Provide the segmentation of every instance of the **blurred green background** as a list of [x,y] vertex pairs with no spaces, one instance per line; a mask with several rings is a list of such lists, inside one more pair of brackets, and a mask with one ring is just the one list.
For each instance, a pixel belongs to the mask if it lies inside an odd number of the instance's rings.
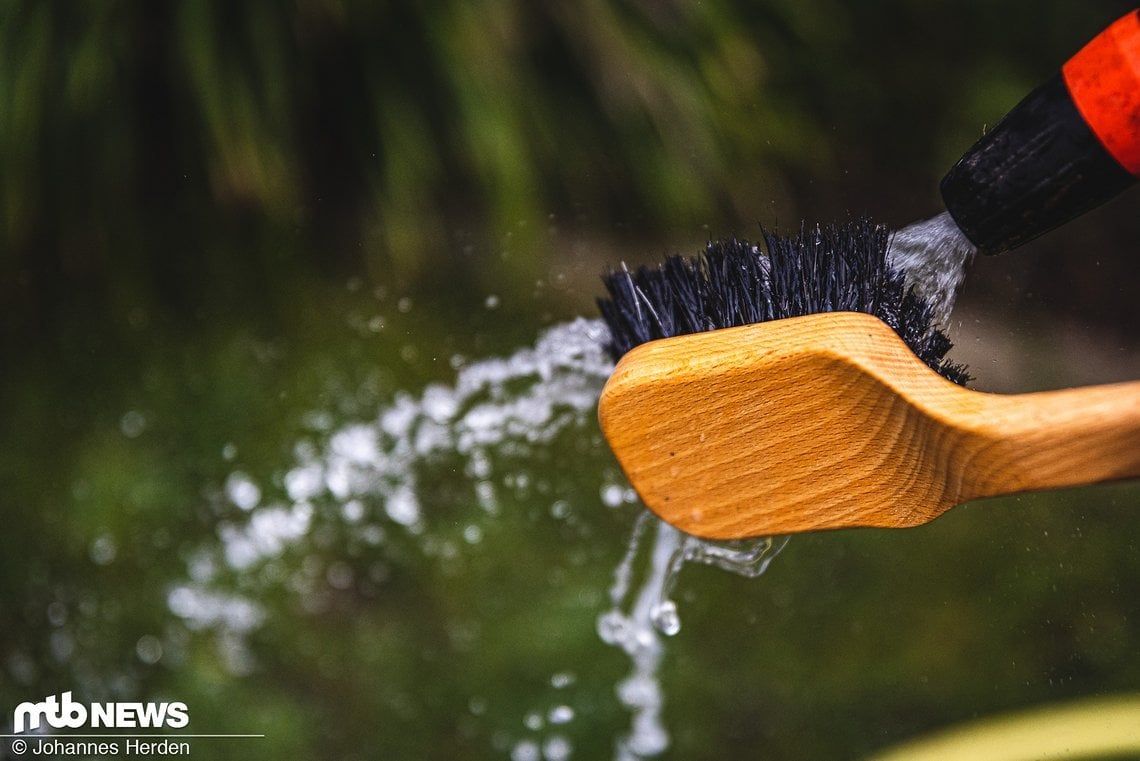
[[[0,725],[17,703],[73,689],[78,700],[185,700],[195,732],[263,732],[266,738],[194,749],[212,758],[509,758],[524,743],[564,738],[577,758],[606,758],[629,719],[612,693],[628,664],[593,632],[637,507],[603,507],[598,490],[621,479],[588,414],[547,440],[494,450],[488,476],[452,452],[419,463],[424,530],[418,534],[378,516],[385,539],[369,544],[333,494],[314,499],[315,527],[268,563],[218,576],[215,589],[258,603],[262,618],[242,631],[192,622],[171,601],[228,530],[289,495],[289,472],[342,426],[369,420],[478,359],[529,346],[541,329],[578,314],[592,315],[604,265],[697,250],[707,238],[869,214],[896,227],[939,212],[938,179],[976,137],[1130,3],[771,0],[767,2],[332,2],[53,2],[2,0],[0,29]],[[1136,488],[1122,485],[965,506],[922,530],[844,532],[795,539],[765,577],[751,582],[708,569],[686,570],[677,592],[684,628],[670,643],[664,671],[673,758],[851,759],[958,721],[1067,698],[1123,692],[1140,686],[1140,561]],[[984,388],[1011,390],[1137,377],[1139,202],[1135,191],[1013,254],[974,265],[951,333]],[[482,508],[475,480],[499,490],[496,513]],[[240,506],[245,483],[257,486],[256,509]],[[553,721],[556,706],[570,706],[573,720]]]

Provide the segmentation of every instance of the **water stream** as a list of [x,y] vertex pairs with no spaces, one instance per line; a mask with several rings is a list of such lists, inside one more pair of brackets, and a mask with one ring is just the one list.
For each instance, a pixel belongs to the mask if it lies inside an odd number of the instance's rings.
[[960,286],[965,278],[966,270],[976,253],[976,248],[962,232],[948,212],[943,212],[935,217],[915,223],[892,234],[888,256],[889,263],[896,270],[906,274],[908,284],[932,307],[935,325],[947,325]]
[[[626,554],[616,569],[610,595],[612,607],[598,618],[598,633],[604,642],[622,649],[630,657],[633,667],[629,676],[617,686],[618,698],[633,713],[630,731],[618,740],[615,760],[630,761],[658,755],[669,746],[669,735],[662,718],[664,699],[658,674],[664,651],[662,635],[673,636],[680,631],[681,623],[676,605],[670,596],[685,562],[701,562],[752,578],[762,574],[787,541],[786,537],[727,542],[712,542],[687,535],[644,511],[637,518]],[[644,554],[648,556],[647,566],[638,585],[636,579],[638,557]]]
[[[186,581],[169,590],[167,606],[193,630],[213,630],[228,669],[239,676],[257,665],[247,642],[272,613],[258,600],[266,594],[259,582],[283,585],[305,610],[320,610],[332,589],[351,587],[362,574],[379,583],[386,572],[382,559],[361,570],[348,558],[320,561],[303,549],[310,542],[347,542],[351,547],[378,548],[396,554],[408,546],[446,566],[478,543],[505,509],[497,494],[503,482],[529,489],[526,469],[495,479],[495,460],[508,451],[524,461],[535,448],[550,444],[567,428],[593,426],[597,397],[613,366],[602,349],[607,335],[602,321],[580,319],[548,329],[535,344],[508,357],[473,361],[459,368],[453,385],[431,384],[418,395],[400,392],[374,419],[331,427],[320,437],[297,442],[293,461],[280,480],[280,495],[239,468],[225,482],[215,545],[201,547],[189,563]],[[670,594],[685,563],[706,563],[749,576],[761,574],[783,544],[778,539],[716,544],[688,537],[643,511],[635,521],[626,554],[615,570],[607,608],[597,619],[597,632],[605,643],[620,648],[630,659],[631,671],[616,687],[616,695],[631,714],[629,730],[615,741],[615,758],[625,761],[658,755],[669,746],[669,735],[662,717],[664,702],[659,675],[664,652],[663,637],[678,633],[681,619]],[[560,761],[571,757],[574,747],[558,730],[575,715],[568,704],[527,715],[524,724],[533,734],[504,741],[503,750],[515,761]],[[479,515],[449,514],[444,521],[435,516],[440,506],[423,495],[434,486],[420,475],[425,463],[441,460],[458,463]],[[635,501],[633,491],[618,481],[600,487],[601,504],[577,506],[582,511],[602,511]],[[560,690],[574,681],[569,668],[549,679]],[[551,513],[565,516],[572,508],[556,498]],[[471,698],[472,715],[485,711],[484,698]],[[458,641],[475,635],[457,630]]]

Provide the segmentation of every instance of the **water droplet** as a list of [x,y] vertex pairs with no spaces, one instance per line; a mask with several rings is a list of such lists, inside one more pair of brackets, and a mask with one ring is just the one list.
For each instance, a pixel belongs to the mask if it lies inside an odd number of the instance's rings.
[[573,684],[577,680],[574,674],[567,672],[560,672],[553,675],[550,680],[551,685],[556,689],[563,689]]
[[675,603],[671,600],[666,599],[656,604],[650,612],[650,617],[654,627],[659,631],[667,636],[674,636],[681,630],[681,623]]
[[48,605],[47,610],[47,617],[52,626],[59,627],[63,625],[67,619],[67,609],[65,605],[57,600]]
[[541,761],[541,754],[538,744],[530,740],[522,740],[515,744],[511,751],[510,757],[512,761]]
[[360,532],[360,537],[363,542],[371,546],[379,546],[386,540],[386,533],[382,527],[376,524],[372,524],[362,528]]
[[163,655],[163,646],[160,640],[156,637],[152,635],[145,635],[140,637],[136,644],[136,653],[139,659],[144,663],[148,665],[153,665],[159,662]]
[[459,407],[459,401],[456,394],[451,390],[440,384],[432,384],[425,388],[420,402],[421,408],[426,416],[437,423],[446,424],[455,416]]
[[130,410],[124,414],[120,420],[120,429],[123,434],[129,438],[135,438],[142,434],[146,428],[147,422],[146,418],[143,413],[137,410]]
[[91,559],[98,565],[104,566],[113,562],[117,554],[117,546],[113,538],[107,534],[103,534],[96,538],[92,543],[89,552]]
[[620,485],[610,484],[603,487],[601,491],[601,501],[608,507],[615,508],[621,505],[624,499],[624,489]]
[[261,497],[261,491],[257,484],[247,475],[240,471],[233,471],[226,480],[225,487],[226,494],[230,501],[241,510],[248,512],[259,504]]
[[611,645],[621,645],[628,639],[631,623],[618,609],[613,609],[600,615],[597,621],[597,629],[600,639],[605,643]]
[[352,523],[357,523],[363,519],[365,511],[363,503],[359,500],[354,499],[348,501],[342,506],[341,511],[342,515],[347,522]]
[[560,705],[554,707],[549,710],[547,718],[550,724],[555,725],[559,725],[568,723],[573,720],[575,713],[572,707],[565,705]]
[[391,494],[385,506],[385,511],[392,520],[404,526],[411,526],[417,523],[420,517],[420,507],[418,497],[409,487],[403,487]]
[[544,743],[542,748],[544,757],[547,761],[566,761],[571,757],[572,751],[572,745],[568,739],[560,735],[556,735],[548,738]]

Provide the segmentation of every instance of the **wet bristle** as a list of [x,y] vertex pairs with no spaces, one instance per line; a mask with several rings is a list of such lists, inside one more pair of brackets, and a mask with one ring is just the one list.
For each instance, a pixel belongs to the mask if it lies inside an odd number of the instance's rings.
[[816,313],[835,311],[858,311],[874,315],[888,324],[927,365],[955,383],[965,384],[969,379],[964,367],[945,358],[953,344],[933,322],[932,307],[905,286],[904,276],[887,266],[890,229],[862,218],[842,225],[802,226],[797,235],[789,237],[763,231],[763,245],[735,238],[708,243],[704,251],[695,257],[669,256],[660,266],[612,269],[602,277],[610,297],[598,299],[599,309],[612,334],[608,350],[615,361],[635,346],[651,340]]

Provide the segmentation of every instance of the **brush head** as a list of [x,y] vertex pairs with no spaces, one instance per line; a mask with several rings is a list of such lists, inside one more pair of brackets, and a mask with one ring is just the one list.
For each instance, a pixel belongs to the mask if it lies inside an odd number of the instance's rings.
[[831,311],[862,312],[875,316],[892,328],[925,364],[955,383],[964,384],[970,379],[963,366],[945,358],[953,344],[935,324],[932,307],[905,284],[905,277],[887,264],[890,233],[888,227],[863,219],[840,225],[801,227],[798,235],[788,237],[762,231],[764,247],[736,238],[708,243],[703,253],[694,257],[670,256],[658,267],[611,270],[602,277],[610,297],[598,299],[599,308],[612,336],[607,348],[615,361],[635,346],[651,340]]

